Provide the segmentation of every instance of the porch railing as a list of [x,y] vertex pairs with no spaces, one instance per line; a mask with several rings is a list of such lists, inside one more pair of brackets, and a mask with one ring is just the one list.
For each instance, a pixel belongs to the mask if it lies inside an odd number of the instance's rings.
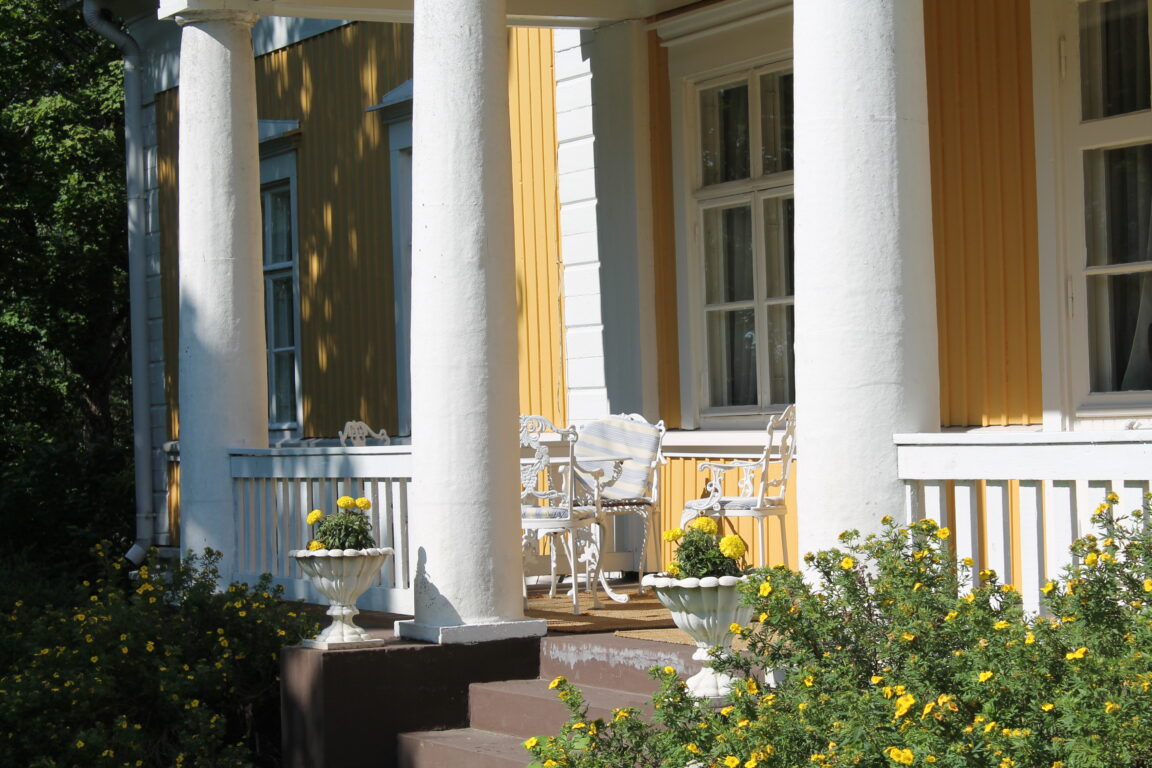
[[306,548],[310,538],[305,518],[311,508],[333,513],[338,496],[366,497],[372,501],[370,516],[378,546],[394,548],[394,555],[359,604],[363,608],[400,613],[412,613],[411,581],[412,566],[408,544],[408,492],[411,479],[411,446],[383,446],[379,447],[244,449],[230,451],[234,511],[237,527],[237,578],[253,580],[269,572],[289,597],[324,603],[288,553],[296,549]]
[[1089,433],[1001,432],[896,434],[899,476],[906,486],[907,511],[912,520],[930,517],[953,529],[956,557],[973,557],[976,569],[990,568],[1021,590],[1026,609],[1039,609],[1040,587],[1074,560],[1068,548],[1075,539],[1091,531],[1090,516],[1109,491],[1120,496],[1119,508],[1125,511],[1139,508],[1152,478],[1152,436],[1149,432]]

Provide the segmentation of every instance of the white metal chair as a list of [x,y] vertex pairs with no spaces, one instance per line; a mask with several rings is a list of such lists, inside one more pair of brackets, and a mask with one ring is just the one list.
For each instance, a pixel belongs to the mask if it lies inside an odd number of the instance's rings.
[[368,438],[378,440],[384,445],[390,445],[390,437],[384,429],[375,432],[363,421],[354,420],[346,422],[343,429],[338,432],[341,446],[346,446],[350,443],[354,447],[365,447]]
[[[796,446],[795,434],[796,410],[793,404],[770,419],[767,429],[766,445],[762,456],[754,461],[704,462],[697,467],[701,471],[710,471],[710,477],[706,485],[707,497],[687,502],[681,520],[681,527],[692,518],[702,515],[721,517],[749,517],[757,519],[758,551],[761,565],[767,565],[766,542],[766,526],[768,517],[776,517],[782,520],[787,511],[785,498]],[[737,496],[725,496],[723,492],[725,473],[738,469]],[[770,464],[778,462],[781,466],[779,477],[769,478]],[[775,445],[777,457],[772,456]],[[786,536],[780,539],[786,544]]]
[[597,484],[577,471],[577,495],[589,499],[603,520],[622,514],[636,514],[641,517],[643,525],[640,546],[640,571],[642,577],[646,570],[649,531],[657,520],[656,510],[659,496],[659,465],[667,462],[662,453],[662,443],[665,433],[663,420],[652,425],[639,414],[619,414],[598,419],[585,424],[579,431],[579,440],[574,449],[579,466],[595,466],[597,462],[614,462],[612,475],[601,479]]
[[[595,505],[576,501],[573,481],[576,465],[575,446],[579,438],[575,428],[560,429],[544,416],[528,415],[519,418],[519,438],[522,454],[529,451],[531,456],[522,456],[520,466],[521,500],[520,510],[521,526],[525,533],[525,547],[534,547],[540,538],[551,538],[551,584],[549,596],[554,598],[559,571],[557,565],[557,545],[562,545],[573,579],[572,596],[573,614],[579,614],[577,574],[579,561],[585,564],[585,574],[596,606],[595,582],[599,575],[598,529],[591,531],[592,542],[579,559],[576,555],[576,530],[583,528],[591,529],[600,523]],[[589,467],[586,471],[595,477],[603,474],[601,470]],[[557,456],[551,454],[556,448]]]

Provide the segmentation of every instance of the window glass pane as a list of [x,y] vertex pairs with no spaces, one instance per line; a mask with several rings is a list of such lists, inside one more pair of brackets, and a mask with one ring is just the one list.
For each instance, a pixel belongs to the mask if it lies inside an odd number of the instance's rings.
[[1093,0],[1081,3],[1079,10],[1081,65],[1082,119],[1088,120],[1150,109],[1148,11],[1147,0]]
[[268,284],[271,290],[271,315],[269,319],[269,340],[271,348],[278,349],[294,346],[294,325],[295,305],[291,274],[284,274],[269,278]]
[[760,76],[762,151],[762,172],[766,174],[793,170],[793,77],[791,72],[773,72]]
[[273,356],[272,379],[269,383],[270,387],[270,418],[273,423],[280,423],[294,422],[296,418],[295,408],[296,398],[295,373],[295,353],[292,349],[287,351],[277,352]]
[[1149,239],[1150,217],[1152,213],[1152,143],[1128,147],[1085,151],[1085,225],[1087,262],[1090,267],[1152,260]]
[[1152,389],[1152,272],[1125,275],[1091,276],[1088,280],[1088,289],[1090,328],[1090,358],[1092,391],[1108,392]]
[[707,337],[710,392],[710,406],[715,407],[757,405],[755,312],[750,308],[731,311],[712,311],[707,314]]
[[707,303],[712,304],[752,299],[754,286],[753,273],[753,250],[751,208],[747,204],[735,207],[707,209],[704,213],[704,260]]
[[771,298],[783,298],[792,296],[794,292],[793,281],[794,249],[793,235],[794,231],[794,200],[790,198],[771,198],[765,200],[763,209],[766,265],[765,273],[766,297]]
[[769,396],[772,404],[789,404],[795,402],[794,361],[794,308],[790,303],[768,306],[768,336]]
[[264,191],[263,199],[264,207],[265,244],[264,263],[271,264],[291,261],[293,248],[292,239],[291,199],[289,186],[285,185]]
[[702,90],[700,94],[702,184],[709,185],[750,177],[749,121],[748,88],[744,82]]

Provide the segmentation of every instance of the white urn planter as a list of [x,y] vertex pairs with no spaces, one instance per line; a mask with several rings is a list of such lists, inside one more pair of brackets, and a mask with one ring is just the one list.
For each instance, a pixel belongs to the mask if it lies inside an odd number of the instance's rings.
[[717,646],[729,648],[732,637],[729,627],[733,623],[745,624],[751,618],[753,607],[742,604],[739,586],[748,578],[729,576],[677,579],[662,575],[649,574],[642,579],[642,585],[653,587],[659,601],[669,610],[676,625],[696,642],[697,648],[692,658],[703,662],[701,670],[686,680],[688,690],[693,696],[710,700],[714,705],[723,702],[732,687],[734,678],[712,668],[709,650]]
[[355,624],[354,618],[359,612],[355,603],[372,583],[387,559],[393,555],[392,548],[370,548],[366,549],[324,550],[295,550],[290,553],[320,592],[329,600],[330,606],[326,614],[332,617],[332,622],[317,638],[303,640],[302,644],[307,647],[326,649],[358,648],[384,644],[387,640],[370,637],[366,631]]

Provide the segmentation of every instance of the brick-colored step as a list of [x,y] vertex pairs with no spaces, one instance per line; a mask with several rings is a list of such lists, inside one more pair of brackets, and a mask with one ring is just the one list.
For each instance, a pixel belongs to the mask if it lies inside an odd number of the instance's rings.
[[561,674],[581,687],[590,686],[615,689],[650,696],[656,687],[656,682],[647,675],[650,667],[672,666],[684,678],[700,670],[700,662],[691,660],[696,646],[643,640],[610,634],[563,635],[543,637],[540,648],[540,676],[547,681]]
[[[558,698],[554,690],[549,690],[547,680],[521,680],[474,684],[470,686],[470,724],[472,728],[513,735],[521,739],[558,733],[568,717],[568,709]],[[590,686],[579,686],[588,706],[588,719],[593,720],[599,718],[610,719],[613,708],[634,707],[650,716],[652,710],[650,695]]]
[[450,767],[471,768],[524,768],[532,758],[522,745],[522,739],[511,735],[494,733],[472,728],[455,730],[411,732],[399,735],[397,746],[398,768],[446,768]]

